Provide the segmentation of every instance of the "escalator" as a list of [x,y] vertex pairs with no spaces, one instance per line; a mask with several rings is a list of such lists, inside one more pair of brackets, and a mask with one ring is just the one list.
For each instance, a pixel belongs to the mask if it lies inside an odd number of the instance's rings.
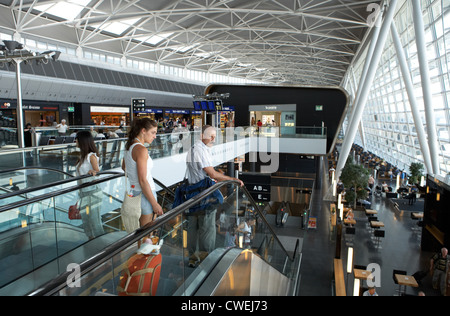
[[[27,294],[33,296],[49,295],[72,296],[103,295],[118,295],[118,287],[129,258],[138,252],[138,241],[150,235],[156,235],[164,242],[160,250],[162,257],[161,271],[156,296],[235,295],[295,295],[296,291],[301,255],[297,253],[299,241],[294,251],[288,252],[283,246],[245,187],[240,187],[237,181],[227,181],[218,183],[181,205],[172,209],[152,222],[132,233],[120,238],[91,257],[76,263],[76,269],[65,272],[43,285],[38,286]],[[208,227],[209,233],[208,242],[202,239],[202,234],[194,234],[193,229],[196,216],[186,214],[188,210],[194,208],[206,197],[216,190],[220,190],[224,196],[224,203],[208,213],[216,219],[214,224]],[[194,266],[189,263],[194,256],[199,259]],[[72,277],[74,282],[68,282]]]
[[[0,186],[0,268],[0,295],[24,295],[39,286],[47,282],[65,271],[70,263],[85,261],[126,235],[121,221],[120,212],[124,191],[123,172],[115,171],[101,172],[95,177],[88,176],[74,177],[69,174],[44,168],[27,167],[1,172],[20,190],[11,190],[9,181]],[[69,207],[79,201],[79,191],[94,186],[100,191],[102,203],[96,212],[93,208],[89,215],[93,217],[97,213],[97,221],[71,220],[68,216]],[[161,189],[158,192],[158,201],[166,212],[170,209],[173,201],[173,191],[157,181]],[[93,236],[88,232],[87,226],[97,223],[100,232]]]

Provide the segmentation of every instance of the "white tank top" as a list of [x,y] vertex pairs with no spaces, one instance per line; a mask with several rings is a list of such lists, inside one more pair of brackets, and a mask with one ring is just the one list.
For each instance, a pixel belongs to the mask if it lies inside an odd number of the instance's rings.
[[[132,190],[142,191],[142,188],[140,187],[138,175],[137,170],[137,163],[133,160],[132,155],[133,148],[137,145],[145,146],[140,143],[136,143],[131,145],[129,150],[125,151],[124,158],[125,162],[125,166],[129,182]],[[150,185],[152,191],[156,191],[155,183],[151,175],[151,171],[153,167],[153,161],[149,154],[147,164],[147,180]]]

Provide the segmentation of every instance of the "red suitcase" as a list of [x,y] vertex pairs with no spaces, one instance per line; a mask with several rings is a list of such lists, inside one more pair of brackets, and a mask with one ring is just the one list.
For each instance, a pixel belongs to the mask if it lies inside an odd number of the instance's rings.
[[128,260],[127,265],[121,277],[119,286],[118,287],[118,296],[155,296],[159,281],[161,268],[162,258],[161,254],[153,255],[135,254]]

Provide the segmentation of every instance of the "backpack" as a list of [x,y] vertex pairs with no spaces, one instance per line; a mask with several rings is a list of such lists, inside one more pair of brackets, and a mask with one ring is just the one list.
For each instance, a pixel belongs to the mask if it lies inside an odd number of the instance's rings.
[[[172,209],[178,206],[191,199],[200,193],[204,191],[215,184],[215,183],[211,178],[207,177],[206,178],[194,184],[190,185],[185,181],[176,189],[175,194],[174,203],[173,201]],[[199,211],[203,211],[208,209],[212,206],[223,203],[223,196],[219,189],[212,193],[203,199],[193,207],[186,211],[186,214],[191,214]]]
[[136,254],[131,256],[127,262],[126,267],[123,271],[118,288],[117,288],[119,296],[155,296],[159,281],[161,269],[162,258],[161,254],[155,255]]

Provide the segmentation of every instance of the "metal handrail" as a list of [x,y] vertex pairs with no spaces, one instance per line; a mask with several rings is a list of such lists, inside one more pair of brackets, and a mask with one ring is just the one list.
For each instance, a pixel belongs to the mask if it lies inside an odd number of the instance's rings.
[[[98,184],[124,176],[124,173],[118,172],[107,171],[96,174],[98,175],[111,174],[111,176],[98,179],[72,187],[66,189],[62,189],[54,192],[43,194],[39,196],[33,197],[23,200],[11,203],[0,207],[0,213],[16,208],[28,205],[33,203],[38,202],[52,198],[61,195],[73,192],[93,185]],[[82,176],[76,177],[68,179],[62,181],[70,182],[87,178],[94,176],[89,175],[84,175]],[[50,183],[41,187],[51,187],[55,185],[55,183]],[[23,190],[14,192],[18,195],[23,194],[25,190]],[[32,188],[33,191],[37,188]]]
[[[149,223],[124,237],[113,244],[107,247],[94,256],[88,259],[80,264],[81,277],[87,274],[108,260],[109,260],[129,247],[129,246],[147,236],[152,232],[156,230],[198,203],[203,199],[215,191],[223,187],[230,185],[240,185],[240,182],[233,180],[229,180],[217,183],[184,203],[176,207]],[[66,286],[66,283],[72,272],[69,271],[60,275],[46,284],[28,294],[28,296],[50,296],[56,293]],[[251,203],[264,221],[274,238],[278,243],[288,259],[294,261],[290,256],[265,218],[248,191],[245,187],[241,187]]]

